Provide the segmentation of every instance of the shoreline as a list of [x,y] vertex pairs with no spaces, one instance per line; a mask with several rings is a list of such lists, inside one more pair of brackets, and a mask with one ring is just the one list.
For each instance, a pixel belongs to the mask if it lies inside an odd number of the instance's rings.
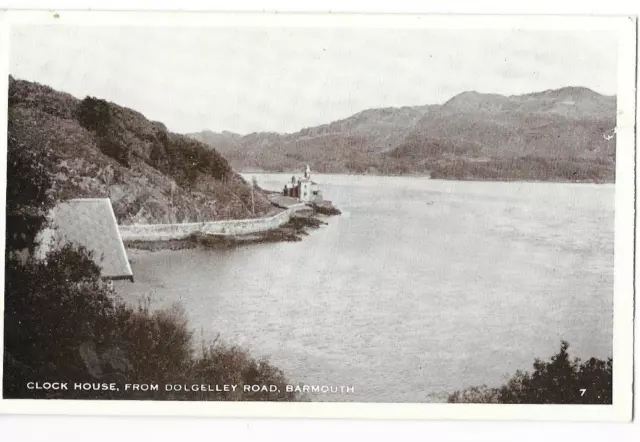
[[[456,178],[438,177],[432,178],[430,174],[422,173],[392,174],[366,173],[332,172],[315,172],[320,175],[363,177],[415,178],[439,181],[481,182],[502,183],[546,183],[569,184],[584,184],[607,185],[616,185],[615,180],[611,181],[605,180],[556,180],[534,179],[505,178],[501,179],[485,179],[478,177]],[[247,171],[241,170],[236,173],[241,175],[260,174],[266,175],[273,174],[280,174],[287,175],[297,173],[294,171]]]
[[285,242],[300,242],[304,236],[309,235],[309,230],[316,229],[328,224],[320,218],[339,214],[339,210],[334,208],[338,213],[327,213],[325,209],[318,206],[311,215],[294,215],[287,223],[280,227],[257,233],[242,235],[209,235],[201,233],[194,233],[182,239],[158,240],[147,241],[135,240],[124,240],[125,249],[151,252],[163,250],[180,250],[197,248],[214,249],[226,249],[253,244]]

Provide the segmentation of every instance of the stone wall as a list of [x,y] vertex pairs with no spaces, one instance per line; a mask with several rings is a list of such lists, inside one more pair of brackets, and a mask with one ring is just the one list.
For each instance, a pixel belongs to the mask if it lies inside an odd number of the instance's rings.
[[123,225],[119,226],[121,236],[124,241],[155,241],[162,240],[183,239],[194,233],[229,236],[243,235],[262,232],[280,227],[288,222],[294,212],[309,208],[304,203],[290,208],[270,217],[239,220],[226,220],[207,222],[172,224],[145,224]]

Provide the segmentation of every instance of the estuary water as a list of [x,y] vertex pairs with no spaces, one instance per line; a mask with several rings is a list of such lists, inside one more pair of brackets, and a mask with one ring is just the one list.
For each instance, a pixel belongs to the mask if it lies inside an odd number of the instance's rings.
[[[197,336],[239,344],[282,369],[293,382],[313,385],[354,386],[352,394],[316,394],[312,399],[336,401],[421,402],[445,401],[447,393],[474,385],[498,386],[518,369],[531,369],[534,357],[547,358],[559,350],[560,340],[568,340],[573,356],[606,358],[612,355],[613,293],[614,185],[554,183],[461,182],[409,177],[314,175],[324,193],[344,214],[326,219],[329,224],[311,232],[301,242],[248,245],[229,250],[130,251],[136,282],[117,285],[125,298],[133,303],[142,296],[151,296],[153,307],[169,307],[175,302],[181,303]],[[290,174],[255,174],[263,188],[279,190]]]

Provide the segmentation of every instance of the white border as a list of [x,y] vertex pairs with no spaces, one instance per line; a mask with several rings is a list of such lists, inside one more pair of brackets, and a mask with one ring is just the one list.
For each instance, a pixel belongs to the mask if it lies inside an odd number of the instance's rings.
[[[628,17],[510,16],[448,16],[397,14],[307,14],[240,13],[94,12],[63,11],[55,19],[52,11],[8,11],[0,14],[0,71],[8,73],[9,31],[12,24],[70,24],[86,26],[123,25],[148,26],[232,26],[398,28],[463,29],[564,29],[615,30],[619,34],[618,123],[617,140],[614,305],[614,404],[610,406],[592,405],[511,405],[459,404],[303,403],[200,402],[102,401],[83,400],[63,401],[37,400],[0,400],[0,412],[30,414],[211,416],[412,419],[442,419],[602,421],[627,421],[631,419],[633,343],[633,260],[634,210],[634,152],[636,61],[636,20]],[[0,132],[6,135],[8,75],[0,78]],[[5,199],[6,161],[0,161],[1,199]],[[0,138],[0,152],[6,159],[6,136]],[[2,228],[4,232],[4,204],[2,204]],[[4,301],[0,299],[0,311]]]

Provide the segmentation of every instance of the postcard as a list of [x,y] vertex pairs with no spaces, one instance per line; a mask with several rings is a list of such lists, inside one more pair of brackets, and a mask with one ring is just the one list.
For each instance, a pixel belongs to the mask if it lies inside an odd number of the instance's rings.
[[1,392],[0,411],[8,413],[308,417],[405,419],[483,419],[629,421],[632,412],[637,19],[628,17],[325,14],[8,11],[0,14],[1,126],[4,241]]

